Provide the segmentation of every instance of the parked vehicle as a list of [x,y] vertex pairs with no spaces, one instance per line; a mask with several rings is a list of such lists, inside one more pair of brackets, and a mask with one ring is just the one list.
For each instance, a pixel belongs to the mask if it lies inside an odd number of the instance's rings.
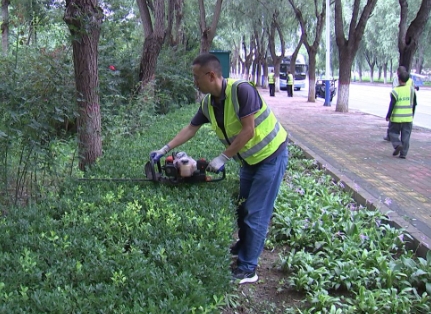
[[[319,98],[325,98],[326,88],[325,80],[322,80],[320,79],[316,81],[315,90],[315,98],[321,97]],[[330,79],[330,102],[336,94],[336,87],[335,85],[336,79],[332,79],[331,81]]]
[[[305,58],[302,54],[298,54],[295,65],[294,81],[294,85],[293,87],[295,91],[299,91],[301,88],[305,89],[308,70],[308,66]],[[282,61],[280,65],[280,90],[287,90],[287,71],[289,70],[291,57],[292,56],[288,55]]]

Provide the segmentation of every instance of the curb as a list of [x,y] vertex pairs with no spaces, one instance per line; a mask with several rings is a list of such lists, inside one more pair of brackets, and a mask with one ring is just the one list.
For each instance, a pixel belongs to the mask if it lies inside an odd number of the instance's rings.
[[288,141],[300,147],[303,151],[306,157],[306,158],[316,160],[319,169],[322,169],[336,181],[341,182],[344,186],[343,190],[346,192],[351,193],[353,199],[359,204],[370,209],[379,211],[384,215],[388,217],[390,226],[400,229],[403,229],[411,236],[412,240],[405,240],[406,248],[413,250],[418,257],[426,258],[427,253],[430,249],[431,239],[410,224],[401,216],[382,203],[377,205],[372,201],[374,197],[362,188],[355,182],[339,172],[325,160],[300,141],[288,134]]

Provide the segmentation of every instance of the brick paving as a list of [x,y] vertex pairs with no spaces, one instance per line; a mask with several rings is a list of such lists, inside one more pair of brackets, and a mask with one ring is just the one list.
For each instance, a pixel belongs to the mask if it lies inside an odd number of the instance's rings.
[[302,148],[308,156],[317,160],[319,164],[338,180],[342,181],[358,202],[369,207],[378,209],[389,216],[394,225],[404,228],[414,237],[414,241],[409,244],[422,255],[431,247],[431,130],[417,127],[413,127],[410,143],[410,148],[406,159],[402,159],[392,156],[393,149],[391,143],[383,140],[386,131],[387,123],[383,118],[353,110],[346,113],[335,112],[335,105],[329,106],[323,106],[322,100],[311,104],[303,97],[288,98],[285,91],[278,92],[275,97],[269,97],[269,90],[261,89],[261,94],[288,132],[290,140]]

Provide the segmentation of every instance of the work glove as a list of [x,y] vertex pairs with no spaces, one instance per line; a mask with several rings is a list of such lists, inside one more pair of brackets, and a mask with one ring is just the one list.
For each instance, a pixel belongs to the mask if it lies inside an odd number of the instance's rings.
[[212,160],[208,165],[207,167],[207,171],[218,173],[224,170],[224,165],[228,160],[229,162],[230,158],[226,156],[226,155],[222,153],[217,157]]
[[161,148],[161,149],[150,152],[150,159],[154,161],[152,162],[158,162],[162,156],[163,157],[166,153],[168,153],[170,149],[169,145],[166,145]]

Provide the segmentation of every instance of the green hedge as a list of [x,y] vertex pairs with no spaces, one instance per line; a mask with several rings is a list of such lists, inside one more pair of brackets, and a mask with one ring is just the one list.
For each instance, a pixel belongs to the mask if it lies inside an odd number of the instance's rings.
[[[73,177],[65,183],[60,194],[48,194],[43,202],[23,208],[11,208],[0,220],[0,313],[46,312],[59,313],[167,313],[216,312],[225,293],[231,289],[228,247],[232,241],[234,226],[234,201],[232,194],[238,184],[235,164],[228,164],[228,179],[219,183],[174,186],[151,183],[124,183],[76,181]],[[189,119],[197,108],[190,106],[178,111],[173,115],[158,117],[148,131],[128,138],[120,137],[112,139],[104,148],[104,155],[88,176],[101,177],[143,177],[143,167],[151,150],[162,147]],[[182,148],[194,158],[216,156],[222,148],[208,128],[204,128],[195,139]]]

